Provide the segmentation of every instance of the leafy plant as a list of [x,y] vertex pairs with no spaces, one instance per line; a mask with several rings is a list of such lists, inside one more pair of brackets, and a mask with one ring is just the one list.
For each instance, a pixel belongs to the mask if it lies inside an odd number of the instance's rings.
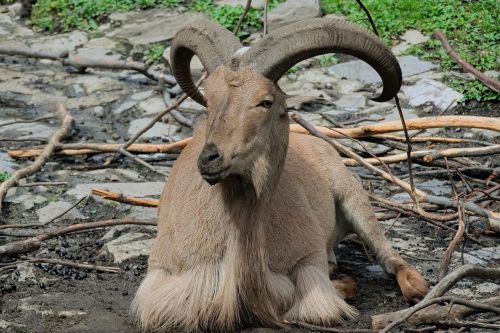
[[324,55],[319,57],[319,62],[320,66],[324,67],[329,66],[338,62],[334,55],[327,54],[329,55]]
[[149,59],[155,62],[156,62],[160,61],[165,50],[165,46],[161,44],[157,43],[152,43],[154,44],[149,44],[145,52],[145,56]]
[[0,182],[4,182],[8,180],[10,178],[10,174],[7,172],[0,172]]

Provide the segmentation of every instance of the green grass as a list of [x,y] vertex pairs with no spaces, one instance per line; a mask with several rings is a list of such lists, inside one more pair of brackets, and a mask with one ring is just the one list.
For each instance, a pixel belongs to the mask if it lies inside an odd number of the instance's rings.
[[162,56],[165,50],[165,46],[161,44],[158,43],[148,44],[146,51],[145,52],[145,56],[149,59],[155,62],[159,62],[162,58]]
[[3,182],[9,179],[10,178],[10,174],[7,172],[0,172],[0,182]]
[[[452,46],[464,60],[470,63],[480,71],[493,70],[498,70],[500,55],[500,31],[497,20],[500,15],[500,6],[497,0],[464,1],[458,0],[429,0],[425,1],[403,0],[364,0],[374,19],[381,36],[388,45],[392,45],[396,42],[396,38],[409,29],[416,29],[429,36],[438,28],[442,30],[449,40]],[[322,0],[321,6],[323,13],[343,14],[350,20],[358,23],[371,30],[365,15],[354,0]],[[417,46],[408,51],[407,54],[415,54],[430,60],[439,61],[443,70],[459,69],[458,65],[446,54],[438,40],[431,37],[430,41],[421,46]],[[466,100],[474,99],[479,101],[500,100],[500,95],[476,80],[472,81],[453,79],[448,83],[464,94]]]
[[98,24],[106,19],[109,14],[116,11],[128,11],[139,8],[148,8],[158,6],[172,7],[180,4],[182,0],[38,0],[33,8],[32,17],[32,23],[35,28],[51,32],[64,32],[76,29],[85,30],[91,30],[97,28]]

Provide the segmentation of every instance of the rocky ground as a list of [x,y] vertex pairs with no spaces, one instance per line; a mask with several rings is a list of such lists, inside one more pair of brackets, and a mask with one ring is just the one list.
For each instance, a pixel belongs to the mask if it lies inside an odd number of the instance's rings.
[[[155,235],[154,227],[118,226],[109,229],[78,233],[48,241],[32,256],[70,260],[123,268],[123,273],[97,273],[82,269],[45,264],[19,264],[15,270],[0,270],[0,330],[10,332],[134,332],[127,310],[135,291],[145,273],[147,256]],[[76,121],[68,142],[97,142],[120,143],[132,136],[165,106],[154,82],[137,73],[126,71],[104,71],[92,69],[80,74],[53,61],[0,56],[0,171],[9,173],[29,164],[31,160],[13,159],[6,154],[8,149],[43,144],[58,125],[56,118],[27,123],[1,124],[20,119],[32,119],[53,113],[55,101],[65,102]],[[8,192],[5,207],[0,216],[0,224],[48,222],[72,206],[93,187],[145,198],[159,198],[165,179],[125,158],[104,166],[110,154],[79,157],[55,157],[42,170],[19,184],[35,182],[66,182],[58,186],[16,187]],[[315,125],[332,125],[327,119],[343,124],[364,118],[362,124],[399,119],[394,103],[374,103],[369,99],[380,86],[379,77],[365,63],[337,54],[336,63],[323,67],[317,58],[300,64],[295,72],[281,78],[280,85],[292,98],[288,106]],[[204,14],[161,10],[112,14],[111,22],[101,26],[93,33],[78,32],[49,36],[39,36],[15,17],[18,6],[0,7],[0,43],[26,45],[54,50],[69,50],[72,54],[99,59],[122,59],[139,56],[148,42],[169,42],[180,26]],[[500,108],[493,104],[471,107],[455,106],[462,95],[441,82],[443,75],[468,76],[462,73],[441,73],[438,65],[410,56],[399,55],[403,71],[404,85],[400,94],[406,119],[438,114],[449,107],[447,114],[472,114],[500,117]],[[338,257],[342,272],[357,278],[359,291],[352,303],[362,314],[357,322],[348,323],[349,327],[369,327],[370,315],[400,309],[406,307],[394,280],[367,258],[362,248],[353,241],[340,244]],[[402,218],[382,222],[393,245],[434,284],[437,278],[439,263],[452,234],[438,230],[419,219]],[[74,223],[125,217],[142,219],[155,218],[155,209],[129,206],[90,197],[50,225],[54,227]],[[478,236],[482,246],[468,241],[454,256],[452,269],[463,262],[491,266],[500,265],[500,249],[498,238]],[[191,130],[168,116],[141,137],[140,142],[161,143],[175,141],[190,136]],[[470,298],[485,298],[499,293],[498,283],[463,280],[451,293]],[[498,142],[498,134],[486,131],[442,129],[428,132]],[[445,179],[417,178],[419,188],[438,195],[451,195],[451,184]],[[377,180],[365,180],[366,186],[399,202],[409,199],[399,189]],[[401,55],[407,47],[426,40],[418,31],[408,31],[393,51]],[[186,118],[196,119],[204,110],[194,102],[188,101],[178,108]],[[155,166],[167,174],[177,156],[157,154]],[[471,218],[469,232],[485,228],[484,220]],[[499,157],[482,158],[483,166],[500,167]],[[172,99],[182,93],[177,85],[166,85]],[[406,168],[403,164],[393,167],[394,174],[406,174]],[[16,238],[0,234],[0,245]],[[194,74],[200,76],[200,64],[193,63]],[[366,173],[360,168],[352,168],[361,175]],[[455,185],[460,188],[465,185],[457,180]],[[155,70],[161,70],[163,65],[155,65]],[[33,231],[20,230],[19,235]]]

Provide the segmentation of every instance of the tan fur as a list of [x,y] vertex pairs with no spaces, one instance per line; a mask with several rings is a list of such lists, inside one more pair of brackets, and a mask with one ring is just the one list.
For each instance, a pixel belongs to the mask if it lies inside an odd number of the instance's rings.
[[[393,274],[403,270],[412,271],[411,280],[404,279],[408,274],[398,276],[398,282],[417,291],[412,297],[418,298],[426,290],[425,280],[394,251],[380,229],[362,186],[343,164],[337,152],[325,142],[311,136],[289,133],[284,94],[277,85],[249,68],[235,70],[221,66],[210,75],[206,83],[205,96],[208,103],[207,119],[199,123],[192,142],[185,148],[176,162],[162,195],[158,215],[158,235],[150,255],[148,273],[134,299],[133,310],[143,330],[157,331],[178,330],[188,331],[209,330],[225,331],[248,325],[279,326],[284,319],[327,325],[353,317],[356,312],[339,295],[329,279],[328,253],[347,233],[354,232],[373,250],[383,268]],[[200,176],[196,161],[206,143],[216,145],[224,158],[224,164],[229,167],[221,182],[211,186]],[[271,99],[275,102],[269,110],[261,106],[261,101]]]

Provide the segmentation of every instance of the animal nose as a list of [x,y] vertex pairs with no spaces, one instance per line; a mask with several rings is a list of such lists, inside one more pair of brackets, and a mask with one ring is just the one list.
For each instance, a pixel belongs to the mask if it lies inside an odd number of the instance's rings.
[[222,156],[217,147],[215,144],[206,144],[201,153],[199,158],[199,162],[200,166],[218,165],[221,161],[222,163]]

